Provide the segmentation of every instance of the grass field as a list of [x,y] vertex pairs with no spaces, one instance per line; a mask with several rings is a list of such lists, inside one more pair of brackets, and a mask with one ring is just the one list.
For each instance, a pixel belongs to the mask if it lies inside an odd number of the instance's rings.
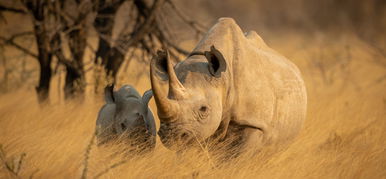
[[[349,33],[337,35],[318,33],[311,35],[303,35],[295,33],[287,33],[266,39],[269,45],[293,61],[300,69],[306,82],[308,94],[308,111],[305,125],[297,139],[284,151],[275,154],[269,159],[261,160],[258,156],[254,158],[236,160],[222,166],[216,165],[214,160],[204,151],[191,151],[177,156],[163,147],[158,139],[156,149],[152,154],[125,160],[122,156],[112,156],[113,149],[98,148],[90,142],[94,131],[97,112],[103,103],[102,94],[93,95],[91,82],[84,102],[64,102],[57,91],[59,75],[55,76],[53,80],[50,106],[40,109],[32,85],[0,95],[0,143],[2,148],[0,166],[0,178],[16,177],[27,178],[31,176],[35,178],[77,178],[83,175],[90,177],[115,178],[205,178],[209,177],[224,178],[380,178],[386,178],[386,79],[385,57],[378,54],[375,49]],[[126,83],[134,84],[141,93],[150,88],[148,73],[140,74],[148,66],[134,61],[129,64],[128,69],[121,72],[121,84]],[[153,99],[150,107],[156,111]],[[90,153],[85,155],[87,147],[91,147]]]

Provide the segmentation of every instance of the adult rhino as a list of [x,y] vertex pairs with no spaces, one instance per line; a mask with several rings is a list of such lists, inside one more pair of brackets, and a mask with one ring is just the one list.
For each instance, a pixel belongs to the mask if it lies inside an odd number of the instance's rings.
[[[232,137],[237,139],[230,144],[237,146],[239,152],[251,151],[255,152],[260,151],[262,147],[280,144],[285,144],[297,135],[305,119],[307,99],[305,85],[298,68],[290,61],[267,46],[261,38],[253,31],[244,34],[232,18],[220,18],[216,24],[211,28],[187,58],[173,66],[167,51],[158,51],[157,57],[153,58],[151,62],[151,83],[161,125],[158,133],[163,144],[171,149],[178,150],[195,141],[203,141],[216,137],[220,142]],[[164,84],[168,80],[168,92]]]
[[151,89],[145,92],[142,97],[140,95],[135,88],[129,85],[125,85],[117,91],[114,91],[114,86],[107,86],[105,89],[105,100],[106,104],[100,109],[96,123],[96,134],[99,145],[113,141],[115,139],[119,139],[132,145],[137,145],[141,149],[152,149],[155,147],[156,137],[156,129],[153,115],[148,105],[149,101],[153,95]]

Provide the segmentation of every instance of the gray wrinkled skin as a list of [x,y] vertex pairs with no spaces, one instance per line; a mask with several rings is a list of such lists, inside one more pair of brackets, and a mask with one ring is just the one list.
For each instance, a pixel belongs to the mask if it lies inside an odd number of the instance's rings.
[[244,34],[232,18],[221,18],[209,31],[186,59],[174,65],[169,58],[168,52],[159,51],[157,56],[151,61],[151,81],[161,125],[158,133],[163,144],[170,149],[178,150],[198,141],[216,141],[220,144],[227,142],[230,146],[220,147],[220,149],[228,149],[242,153],[249,152],[256,153],[269,146],[286,146],[299,132],[306,117],[307,96],[304,82],[298,69],[292,62],[267,46],[261,38],[253,31]]
[[117,91],[113,91],[113,86],[107,86],[105,89],[105,100],[106,104],[100,109],[96,123],[96,129],[98,144],[104,144],[118,139],[129,142],[132,145],[139,145],[144,148],[151,149],[155,147],[156,133],[155,121],[152,113],[148,105],[148,103],[152,96],[152,90],[147,90],[141,98],[140,94],[136,91],[136,89],[129,85],[125,85]]

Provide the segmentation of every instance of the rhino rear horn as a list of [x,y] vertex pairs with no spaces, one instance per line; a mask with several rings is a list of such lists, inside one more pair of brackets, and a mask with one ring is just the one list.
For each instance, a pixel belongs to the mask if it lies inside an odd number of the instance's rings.
[[105,95],[105,99],[106,103],[114,103],[115,101],[114,94],[113,96],[114,90],[114,84],[111,84],[106,86],[104,91]]
[[221,72],[224,72],[226,69],[226,63],[225,59],[220,51],[218,50],[212,45],[210,49],[210,51],[205,51],[204,53],[207,59],[209,64],[208,69],[209,67],[209,72],[215,77],[219,77],[221,76]]

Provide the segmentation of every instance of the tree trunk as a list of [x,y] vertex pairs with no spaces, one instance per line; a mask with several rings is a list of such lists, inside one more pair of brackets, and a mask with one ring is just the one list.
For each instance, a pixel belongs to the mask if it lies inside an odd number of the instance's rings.
[[49,44],[49,40],[45,32],[41,27],[36,27],[35,25],[35,37],[37,42],[38,52],[38,59],[40,67],[40,72],[39,83],[37,87],[36,86],[36,91],[38,96],[38,100],[40,104],[47,102],[47,101],[49,97],[49,93],[50,83],[52,75],[51,63],[52,59],[52,55],[49,49],[48,50]]
[[115,83],[118,71],[124,60],[124,56],[126,56],[120,52],[115,48],[110,48],[109,52],[106,54],[105,59],[106,59],[103,64],[105,68],[107,74],[110,74],[113,78]]
[[116,48],[111,46],[108,40],[111,40],[112,38],[113,29],[115,21],[114,22],[115,15],[118,9],[123,3],[124,1],[107,2],[104,0],[100,0],[97,12],[98,16],[94,19],[94,26],[100,35],[99,43],[95,59],[95,63],[98,63],[97,59],[101,57],[101,61],[106,73],[106,77],[112,76],[115,83],[116,76],[120,66],[123,63],[125,54],[123,54]]
[[39,83],[36,89],[37,94],[39,103],[42,104],[46,103],[48,100],[49,96],[50,80],[51,82],[52,71],[50,65],[51,63],[52,55],[46,52],[41,53],[40,51],[39,53],[39,58],[40,72]]
[[86,48],[87,40],[86,28],[80,28],[79,30],[75,30],[69,33],[69,45],[73,60],[71,65],[66,65],[66,71],[65,84],[64,89],[65,99],[70,99],[76,97],[80,97],[84,95],[86,83],[85,80],[85,76],[83,60],[84,53]]
[[65,99],[72,99],[76,97],[83,97],[84,92],[85,90],[84,73],[79,71],[78,69],[74,68],[71,66],[66,66],[66,73],[65,80],[64,91]]
[[100,39],[98,49],[96,53],[96,58],[100,57],[102,61],[101,61],[106,73],[107,78],[109,76],[113,77],[114,82],[115,82],[118,71],[124,60],[125,55],[121,53],[118,49],[114,47],[110,47],[110,46],[106,40],[102,39]]
[[35,4],[29,2],[26,4],[33,13],[34,23],[34,32],[37,46],[38,50],[38,59],[40,67],[40,72],[39,83],[36,89],[37,94],[39,103],[42,104],[47,103],[49,96],[49,91],[52,74],[51,64],[52,60],[52,54],[50,48],[50,38],[45,28],[44,23],[46,19],[45,8],[44,2],[39,1]]

